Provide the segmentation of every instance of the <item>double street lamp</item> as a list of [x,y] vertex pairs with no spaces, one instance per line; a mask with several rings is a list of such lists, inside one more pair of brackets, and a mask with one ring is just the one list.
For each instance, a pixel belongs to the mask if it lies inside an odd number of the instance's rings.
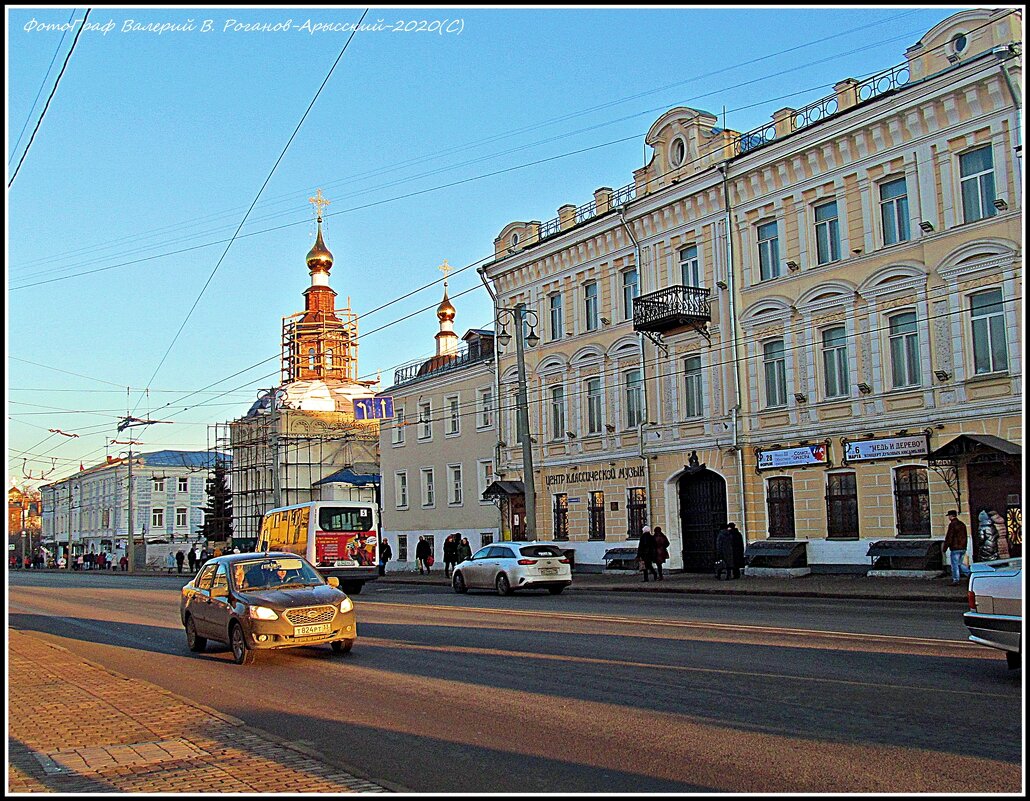
[[[536,313],[521,303],[512,308],[497,308],[496,321],[499,332],[495,338],[501,347],[506,347],[513,337],[507,332],[506,323],[510,322],[515,330],[516,351],[518,372],[517,438],[521,442],[525,493],[525,535],[527,540],[535,540],[535,487],[532,456],[532,442],[529,430],[527,387],[525,360],[525,344],[534,347],[541,341],[534,329],[540,322]],[[528,334],[526,330],[527,324],[529,328]]]

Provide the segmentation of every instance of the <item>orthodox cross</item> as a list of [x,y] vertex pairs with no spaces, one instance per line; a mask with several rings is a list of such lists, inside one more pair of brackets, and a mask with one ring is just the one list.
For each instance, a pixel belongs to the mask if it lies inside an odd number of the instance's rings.
[[448,262],[445,258],[445,262],[437,268],[444,274],[444,283],[445,289],[447,286],[447,279],[449,273],[455,270],[455,268],[448,264]]
[[320,221],[322,217],[323,208],[332,202],[322,196],[322,190],[318,189],[315,197],[309,198],[309,202],[313,204],[316,208],[318,218]]

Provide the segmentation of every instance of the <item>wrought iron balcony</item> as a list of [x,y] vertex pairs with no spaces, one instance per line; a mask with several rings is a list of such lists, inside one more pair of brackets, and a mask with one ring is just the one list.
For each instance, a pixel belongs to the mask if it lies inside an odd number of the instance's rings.
[[710,289],[690,286],[675,285],[635,298],[633,304],[633,320],[634,330],[646,332],[664,333],[677,328],[687,327],[701,328],[711,320]]

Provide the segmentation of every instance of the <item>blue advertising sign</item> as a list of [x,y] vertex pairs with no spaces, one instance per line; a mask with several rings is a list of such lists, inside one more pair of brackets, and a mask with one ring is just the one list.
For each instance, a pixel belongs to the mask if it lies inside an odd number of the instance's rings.
[[393,398],[388,396],[358,398],[353,401],[355,420],[387,419],[392,419],[394,415]]

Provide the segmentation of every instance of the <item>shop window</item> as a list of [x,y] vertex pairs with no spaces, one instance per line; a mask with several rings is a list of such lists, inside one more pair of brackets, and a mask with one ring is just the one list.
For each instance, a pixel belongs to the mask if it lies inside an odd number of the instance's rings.
[[553,540],[568,540],[568,494],[555,494],[553,504]]
[[894,486],[898,536],[907,537],[929,537],[931,532],[930,503],[926,468],[917,466],[896,468]]
[[856,476],[854,472],[846,473],[830,473],[827,477],[827,492],[826,496],[827,512],[827,533],[829,538],[859,538],[858,502]]
[[603,540],[606,538],[605,531],[605,516],[604,495],[603,491],[594,491],[590,493],[590,500],[588,509],[589,517],[589,521],[588,536],[590,540]]
[[769,537],[791,539],[795,538],[795,524],[792,479],[788,477],[774,477],[767,480],[767,505],[769,524]]
[[639,539],[643,526],[647,524],[646,513],[646,488],[629,488],[627,500],[628,526],[628,538],[633,539]]

